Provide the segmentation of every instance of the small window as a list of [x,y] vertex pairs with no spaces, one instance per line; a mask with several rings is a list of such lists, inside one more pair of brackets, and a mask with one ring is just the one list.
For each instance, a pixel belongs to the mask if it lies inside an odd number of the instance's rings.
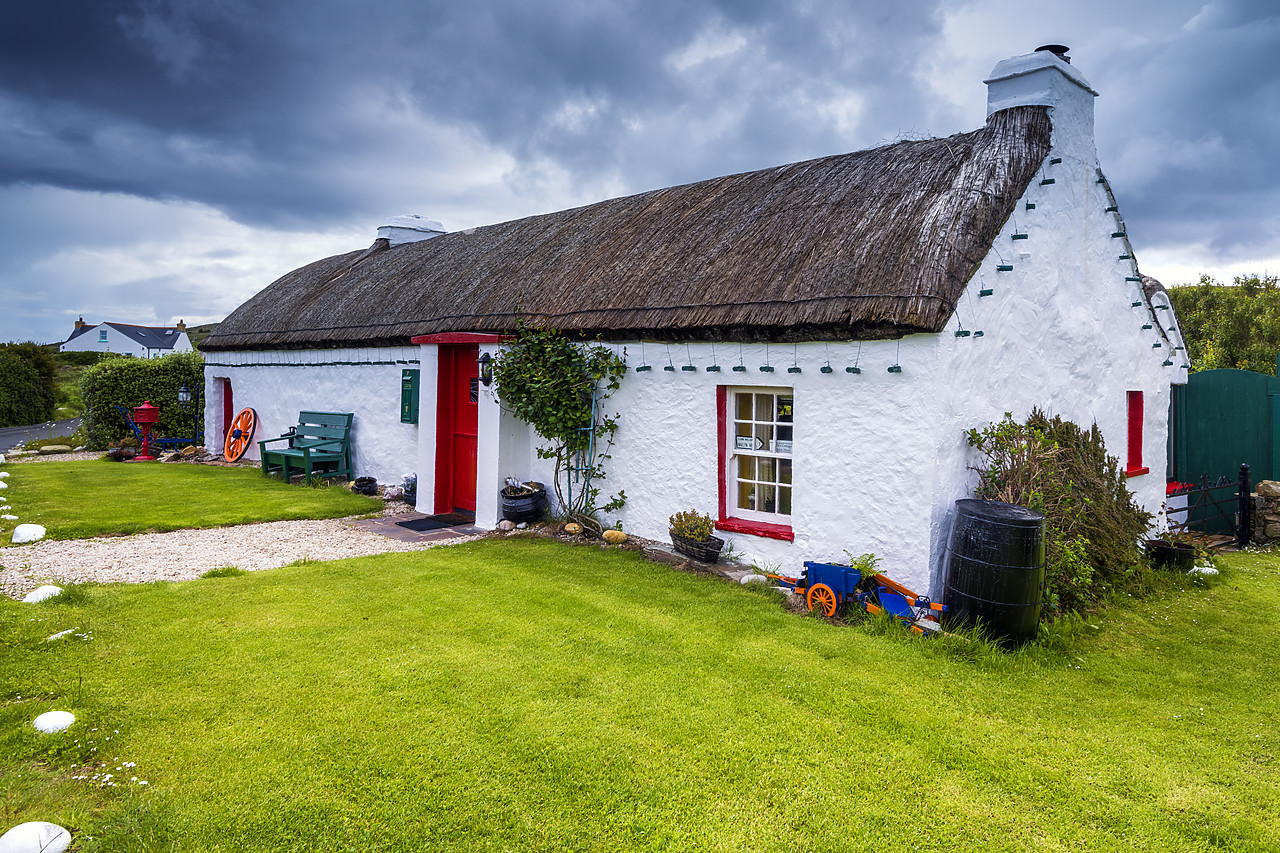
[[789,540],[793,539],[791,520],[793,500],[794,396],[792,389],[778,388],[720,387],[720,423],[721,497],[719,529]]
[[1143,436],[1144,414],[1143,391],[1127,391],[1127,451],[1125,477],[1131,477],[1149,473],[1149,468],[1143,465]]
[[108,330],[104,329],[100,329],[98,335],[98,342],[108,342]]

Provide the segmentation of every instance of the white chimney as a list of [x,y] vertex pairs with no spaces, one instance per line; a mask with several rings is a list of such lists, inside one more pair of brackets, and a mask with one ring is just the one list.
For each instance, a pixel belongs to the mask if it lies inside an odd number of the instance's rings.
[[377,238],[387,238],[391,247],[405,243],[421,241],[447,233],[440,222],[414,214],[406,214],[392,218],[377,229]]
[[1093,100],[1098,94],[1067,57],[1067,47],[1060,45],[1045,45],[1028,54],[1004,60],[997,64],[985,82],[988,86],[988,116],[997,111],[1017,106],[1042,105],[1051,107],[1050,115],[1054,128],[1054,149],[1084,147],[1075,152],[1091,162],[1096,156],[1093,152],[1094,122]]

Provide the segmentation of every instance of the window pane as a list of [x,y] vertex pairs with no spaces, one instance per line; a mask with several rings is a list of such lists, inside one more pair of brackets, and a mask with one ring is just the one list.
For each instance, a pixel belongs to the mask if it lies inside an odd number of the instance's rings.
[[756,479],[755,472],[755,466],[756,458],[749,456],[738,456],[738,475],[739,479],[752,480]]
[[752,395],[749,393],[736,393],[736,403],[737,419],[742,420],[752,420]]
[[758,475],[755,479],[764,482],[776,482],[777,478],[777,460],[770,458],[760,458],[758,461]]
[[777,512],[776,501],[776,487],[771,485],[764,485],[762,484],[757,487],[760,504],[759,509],[766,512]]
[[777,461],[779,462],[779,473],[778,482],[788,484],[792,483],[792,461],[789,459],[782,459]]
[[786,487],[779,487],[779,513],[791,515],[791,489]]
[[743,509],[754,510],[755,491],[753,483],[740,483],[738,489],[738,507]]
[[780,396],[777,399],[777,415],[776,420],[785,423],[790,423],[793,419],[793,398]]
[[768,422],[772,420],[773,403],[774,397],[772,394],[756,394],[755,420]]
[[788,442],[792,441],[792,437],[793,427],[789,426],[777,426],[778,440]]
[[756,424],[756,449],[765,451],[772,452],[773,448],[773,425]]

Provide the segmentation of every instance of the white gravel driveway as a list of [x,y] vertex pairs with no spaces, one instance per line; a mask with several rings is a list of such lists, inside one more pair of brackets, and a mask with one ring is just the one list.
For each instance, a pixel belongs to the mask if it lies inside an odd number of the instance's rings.
[[230,565],[249,571],[277,568],[303,558],[324,561],[389,552],[421,550],[443,544],[456,544],[476,537],[456,538],[438,542],[401,542],[351,526],[343,519],[268,522],[228,527],[64,541],[43,541],[28,545],[0,548],[0,592],[17,599],[44,583],[97,581],[137,583],[194,579],[208,570]]

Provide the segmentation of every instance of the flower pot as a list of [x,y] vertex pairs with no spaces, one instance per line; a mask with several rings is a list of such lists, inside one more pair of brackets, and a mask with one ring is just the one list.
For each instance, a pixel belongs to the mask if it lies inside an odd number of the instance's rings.
[[503,518],[517,523],[535,521],[543,517],[547,503],[547,496],[543,483],[532,483],[524,484],[528,487],[518,490],[510,486],[502,488],[500,495]]
[[700,562],[713,563],[718,561],[720,553],[724,546],[724,540],[714,536],[704,540],[693,540],[670,532],[670,537],[676,551]]
[[1188,572],[1195,566],[1196,548],[1189,544],[1159,540],[1148,540],[1146,544],[1147,552],[1151,557],[1153,565],[1158,568],[1166,568],[1183,572]]

